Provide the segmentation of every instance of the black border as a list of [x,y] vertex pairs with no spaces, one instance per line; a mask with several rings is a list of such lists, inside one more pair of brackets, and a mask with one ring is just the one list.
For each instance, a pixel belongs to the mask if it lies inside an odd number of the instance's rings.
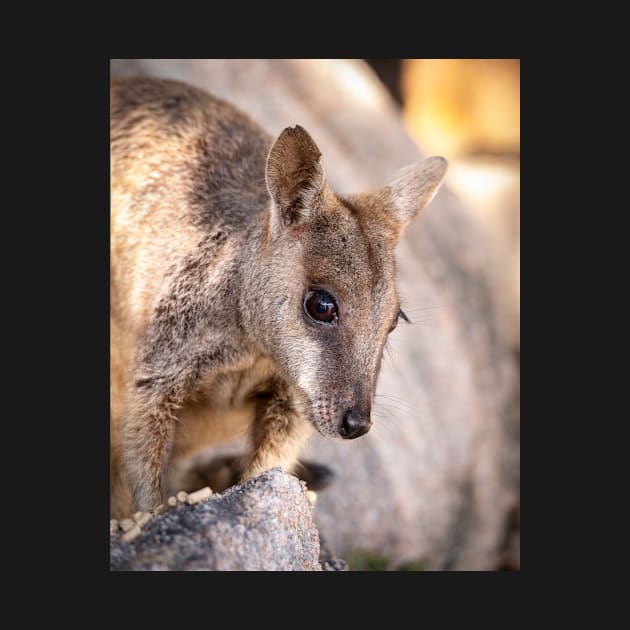
[[[50,435],[51,442],[43,445],[45,449],[57,440],[62,448],[51,458],[54,467],[49,473],[57,489],[68,484],[72,498],[58,528],[68,540],[66,549],[59,553],[74,571],[101,572],[112,575],[109,570],[109,455],[103,444],[109,445],[109,76],[110,57],[89,61],[87,72],[72,68],[63,76],[50,77],[45,89],[50,94],[63,94],[62,98],[52,106],[49,120],[58,143],[51,155],[51,165],[61,167],[57,189],[65,189],[66,195],[54,201],[54,217],[49,218],[50,223],[61,230],[61,240],[55,239],[52,250],[54,260],[61,263],[60,281],[65,284],[65,292],[60,291],[56,281],[54,287],[48,286],[48,307],[57,312],[57,320],[46,310],[46,316],[52,322],[49,334],[58,336],[57,349],[61,374],[52,374],[60,380],[46,396],[57,410]],[[394,575],[423,576],[427,573],[385,573],[372,572],[353,575],[370,575],[374,580],[396,579]],[[541,541],[526,543],[523,566],[535,565],[535,548]],[[501,578],[491,578],[494,595],[499,596],[506,588],[497,589]],[[527,470],[524,487],[532,488],[534,472]],[[58,216],[66,210],[65,203],[76,207],[69,216]],[[525,160],[527,142],[522,132],[522,164]],[[521,60],[522,86],[529,66]],[[73,353],[70,357],[65,349],[67,340],[73,340]],[[59,151],[65,152],[64,163],[54,164],[62,158],[55,158]],[[535,429],[528,425],[523,435],[535,434]],[[69,131],[73,137],[72,145],[65,144]],[[530,178],[526,186],[537,186],[535,178]],[[58,500],[53,499],[51,506],[59,512]],[[518,58],[519,54],[508,54],[504,57]],[[51,237],[45,232],[42,239],[46,241]],[[540,198],[544,193],[530,193]],[[532,522],[526,512],[526,523]],[[523,200],[527,197],[523,186]],[[55,371],[54,363],[49,369]]]

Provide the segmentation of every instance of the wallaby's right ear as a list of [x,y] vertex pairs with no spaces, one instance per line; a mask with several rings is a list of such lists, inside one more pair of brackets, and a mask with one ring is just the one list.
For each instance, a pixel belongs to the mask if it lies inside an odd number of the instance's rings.
[[269,153],[266,165],[266,182],[281,224],[286,227],[308,221],[313,211],[324,185],[325,179],[320,150],[305,129],[298,125],[293,128],[285,128],[276,140]]

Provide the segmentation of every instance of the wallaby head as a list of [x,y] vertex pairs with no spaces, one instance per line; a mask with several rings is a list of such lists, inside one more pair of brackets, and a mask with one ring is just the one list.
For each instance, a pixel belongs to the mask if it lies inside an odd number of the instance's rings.
[[388,335],[396,327],[401,311],[395,283],[395,248],[405,228],[434,197],[446,173],[447,161],[440,157],[432,157],[402,169],[381,189],[345,198],[338,196],[327,185],[320,151],[311,137],[301,126],[283,130],[269,151],[266,166],[266,182],[270,197],[260,248],[252,254],[245,271],[247,287],[241,294],[241,313],[248,328],[293,385],[300,409],[322,435],[351,439],[365,434],[371,426],[371,410],[383,349]]

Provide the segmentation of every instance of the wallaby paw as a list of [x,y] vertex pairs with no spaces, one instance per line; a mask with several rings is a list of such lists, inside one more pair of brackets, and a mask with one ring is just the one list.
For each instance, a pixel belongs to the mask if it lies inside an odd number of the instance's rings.
[[309,490],[318,491],[329,487],[336,477],[336,473],[332,469],[325,465],[310,461],[299,461],[295,468],[295,473],[299,478],[305,482]]
[[186,472],[180,484],[181,487],[188,492],[207,486],[211,488],[214,492],[222,492],[239,481],[243,469],[243,465],[240,457],[236,456],[225,456],[195,465]]
[[[253,477],[257,476],[263,470],[246,469],[245,464],[247,460],[245,456],[224,456],[191,468],[187,473],[180,487],[189,492],[208,485],[215,492],[222,492],[230,487],[244,482]],[[311,461],[300,461],[296,464],[293,472],[300,479],[305,482],[309,490],[318,491],[325,489],[334,481],[336,474],[332,469],[325,465]]]

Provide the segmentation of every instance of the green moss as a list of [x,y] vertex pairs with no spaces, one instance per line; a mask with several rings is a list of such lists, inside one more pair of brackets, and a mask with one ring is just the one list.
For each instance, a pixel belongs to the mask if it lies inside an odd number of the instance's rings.
[[390,561],[388,557],[377,554],[373,552],[365,551],[354,551],[348,561],[349,569],[351,571],[383,571],[387,570]]
[[390,558],[371,551],[358,550],[353,552],[348,561],[349,569],[351,571],[422,571],[426,570],[426,562],[420,561],[409,562],[403,563],[394,567]]
[[411,562],[400,564],[395,570],[402,571],[422,571],[426,570],[426,562],[420,561]]

